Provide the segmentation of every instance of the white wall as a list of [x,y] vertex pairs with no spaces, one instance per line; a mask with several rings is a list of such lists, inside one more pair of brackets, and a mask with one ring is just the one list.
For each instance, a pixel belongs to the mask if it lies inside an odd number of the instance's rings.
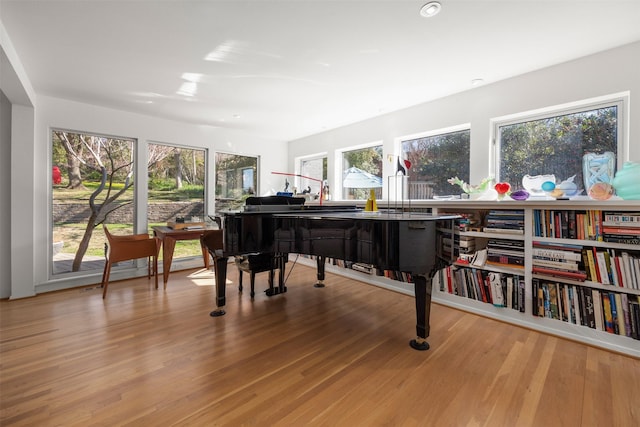
[[3,184],[0,190],[0,259],[0,298],[16,298],[33,295],[33,265],[34,261],[32,240],[33,232],[33,198],[29,196],[33,187],[33,171],[31,167],[22,168],[22,163],[31,164],[33,156],[34,125],[34,104],[35,94],[13,45],[0,21],[0,91],[2,95],[2,110],[0,114],[0,146],[2,150],[0,164],[0,179]]
[[[491,84],[430,102],[294,141],[289,143],[289,164],[293,164],[295,158],[322,151],[329,152],[328,166],[329,186],[336,189],[333,151],[342,147],[382,140],[385,154],[394,154],[394,138],[467,123],[471,123],[471,182],[477,182],[490,174],[490,138],[492,118],[624,92],[630,92],[629,151],[629,160],[640,161],[640,68],[640,42],[628,45]],[[384,165],[389,168],[383,172],[383,177],[394,174],[393,165],[385,161]]]

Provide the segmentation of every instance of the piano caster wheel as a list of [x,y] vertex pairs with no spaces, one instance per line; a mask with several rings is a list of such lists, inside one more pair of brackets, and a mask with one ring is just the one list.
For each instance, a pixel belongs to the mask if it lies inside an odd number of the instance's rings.
[[275,295],[276,294],[275,290],[270,289],[266,289],[268,290],[265,290],[265,294],[270,297],[271,296]]
[[414,339],[410,341],[410,345],[413,349],[417,350],[422,351],[428,350],[430,347],[427,341],[423,339]]
[[213,317],[219,317],[225,315],[226,313],[224,309],[218,309],[211,312],[210,311],[210,316]]
[[323,288],[325,287],[324,283],[320,282],[317,283],[313,285],[315,286],[313,287],[318,288]]

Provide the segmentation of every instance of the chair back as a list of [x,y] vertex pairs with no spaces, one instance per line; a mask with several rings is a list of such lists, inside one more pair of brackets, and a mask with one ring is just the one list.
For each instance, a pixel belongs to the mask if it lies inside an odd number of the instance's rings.
[[160,239],[151,237],[147,234],[117,235],[113,235],[103,223],[103,229],[107,240],[106,251],[105,255],[110,262],[115,263],[122,261],[148,257],[152,256],[157,257],[160,247]]

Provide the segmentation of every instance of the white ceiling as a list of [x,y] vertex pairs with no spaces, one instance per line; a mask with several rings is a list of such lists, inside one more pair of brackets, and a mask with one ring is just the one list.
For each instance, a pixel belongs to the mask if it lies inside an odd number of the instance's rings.
[[[486,84],[617,46],[640,40],[640,0],[532,0],[442,0],[442,13],[430,19],[419,16],[419,9],[427,0],[222,1],[158,0],[101,1],[97,0],[0,0],[0,18],[37,93],[182,121],[240,130],[278,140],[291,140],[470,89],[472,79],[483,78]],[[197,88],[192,97],[179,93],[184,84]]]

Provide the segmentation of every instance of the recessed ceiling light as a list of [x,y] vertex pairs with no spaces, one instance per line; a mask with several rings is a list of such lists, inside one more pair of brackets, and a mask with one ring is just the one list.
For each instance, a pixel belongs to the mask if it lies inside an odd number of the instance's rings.
[[480,78],[476,78],[476,79],[471,80],[471,85],[474,86],[478,86],[484,83],[484,79]]
[[436,15],[440,12],[441,8],[442,7],[440,3],[436,1],[431,1],[433,2],[429,2],[422,6],[420,10],[420,15],[424,17],[432,17]]

